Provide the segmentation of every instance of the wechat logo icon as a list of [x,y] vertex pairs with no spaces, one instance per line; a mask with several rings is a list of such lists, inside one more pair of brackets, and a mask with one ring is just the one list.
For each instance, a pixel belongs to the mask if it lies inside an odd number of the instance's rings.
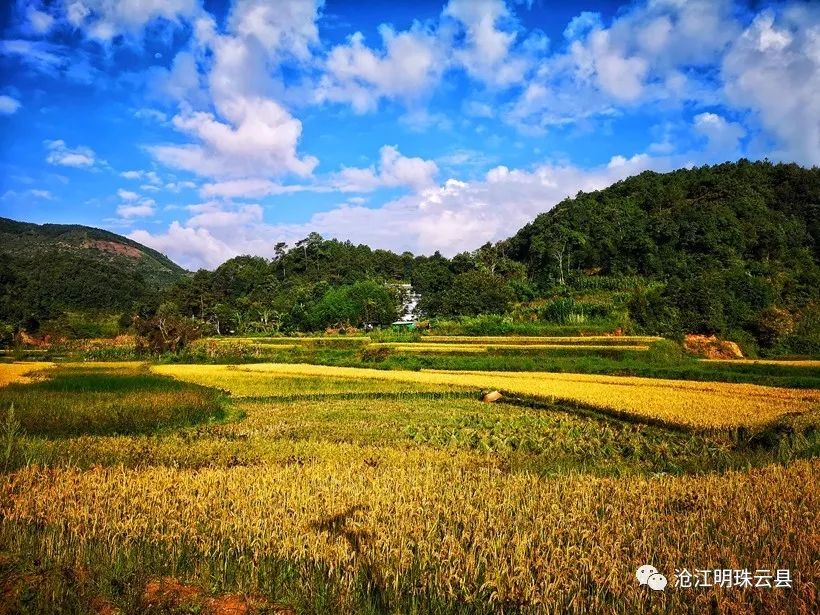
[[650,565],[641,565],[636,572],[636,577],[641,585],[648,585],[653,591],[663,591],[667,585],[667,580],[665,576],[659,573],[655,567]]

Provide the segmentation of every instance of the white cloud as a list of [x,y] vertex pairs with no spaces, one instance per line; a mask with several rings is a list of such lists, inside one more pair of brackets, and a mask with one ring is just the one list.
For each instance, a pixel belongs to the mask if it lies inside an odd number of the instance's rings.
[[603,29],[603,23],[600,13],[587,11],[583,11],[572,19],[566,27],[563,33],[564,37],[571,40],[580,39],[586,37],[592,30],[599,29]]
[[136,230],[128,235],[130,239],[146,245],[167,255],[177,262],[189,268],[194,269],[202,267],[214,268],[223,262],[239,254],[236,249],[229,246],[224,242],[214,237],[208,229],[186,227],[174,220],[164,234],[152,234],[144,230]]
[[63,140],[47,140],[43,142],[48,151],[46,161],[51,164],[79,168],[86,168],[94,166],[96,160],[94,151],[90,148],[84,146],[80,146],[73,148],[69,148]]
[[136,180],[140,179],[148,182],[151,184],[157,185],[161,183],[161,179],[155,171],[145,170],[130,170],[119,173],[121,177],[132,180]]
[[335,175],[333,182],[338,189],[344,192],[368,192],[381,187],[391,187],[406,186],[418,191],[431,186],[438,171],[438,167],[435,162],[417,157],[408,157],[402,156],[396,147],[385,145],[380,150],[380,157],[379,168],[370,167],[364,168],[346,167]]
[[55,198],[51,192],[47,190],[39,189],[29,189],[29,194],[34,197],[46,200],[54,200]]
[[165,190],[175,193],[179,193],[183,190],[190,189],[196,189],[198,185],[194,182],[190,181],[180,181],[176,182],[169,182],[164,186]]
[[132,203],[125,203],[117,207],[117,214],[121,217],[126,219],[151,216],[156,213],[155,201],[151,199],[145,199],[141,201]]
[[[182,50],[176,54],[169,70],[163,67],[152,67],[148,73],[148,87],[149,93],[152,97],[161,101],[166,99],[196,106],[203,106],[207,104],[207,97],[205,91],[206,85],[200,71],[197,58],[192,52]],[[150,109],[142,109],[138,111],[140,117],[163,121],[167,120],[166,114]]]
[[649,69],[649,63],[647,59],[638,55],[628,57],[614,46],[609,31],[595,31],[590,35],[586,47],[577,41],[573,43],[572,52],[577,62],[582,74],[593,73],[597,79],[599,87],[606,93],[621,101],[633,101],[639,98],[643,93],[644,81]]
[[161,123],[165,123],[168,119],[167,114],[154,108],[143,107],[138,109],[134,112],[134,116],[139,119],[152,120]]
[[91,10],[80,0],[66,2],[66,18],[70,24],[76,27],[80,26],[86,18],[90,14]]
[[261,224],[263,217],[263,208],[257,204],[251,204],[235,206],[212,202],[194,205],[186,207],[194,215],[187,221],[186,225],[192,227],[202,227],[210,229],[221,228],[229,229],[244,225],[252,225]]
[[55,200],[55,198],[50,191],[41,189],[30,189],[22,192],[15,190],[7,190],[0,196],[0,200],[9,200],[22,199],[26,197],[32,197],[45,200]]
[[8,115],[13,114],[21,107],[21,103],[16,99],[6,95],[0,95],[0,114]]
[[598,116],[608,116],[637,105],[653,102],[681,103],[687,101],[700,105],[719,103],[710,71],[718,65],[727,48],[741,30],[731,0],[647,0],[634,3],[605,27],[599,14],[583,12],[570,22],[564,33],[567,43],[566,52],[554,54],[540,62],[533,78],[529,80],[518,98],[503,114],[507,121],[525,132],[538,132],[550,127],[582,122]]
[[72,27],[81,30],[90,38],[109,43],[117,35],[139,36],[145,26],[159,19],[175,23],[192,18],[201,11],[198,0],[69,0],[54,7],[52,14]]
[[[201,16],[194,21],[194,47],[178,52],[170,72],[155,73],[154,87],[180,102],[180,111],[172,120],[173,127],[193,138],[193,142],[185,144],[160,144],[147,147],[153,156],[163,164],[207,177],[225,179],[294,174],[303,177],[311,174],[319,160],[311,156],[301,156],[296,152],[303,125],[274,98],[283,88],[271,77],[284,57],[306,59],[310,44],[319,41],[315,23],[320,4],[311,1],[272,4],[255,0],[242,0],[235,4],[229,16],[226,35],[218,35],[213,18]],[[173,183],[173,191],[188,187],[183,183]]]
[[722,75],[726,94],[730,102],[739,107],[749,109],[766,130],[777,141],[776,150],[770,157],[792,160],[811,165],[820,164],[820,11],[817,6],[795,5],[784,9],[779,15],[767,10],[757,16],[752,23],[733,43],[722,64]]
[[720,155],[733,156],[739,149],[741,139],[746,135],[746,131],[740,124],[728,121],[720,115],[708,112],[699,114],[694,117],[694,130],[708,140],[708,153]]
[[[496,86],[508,86],[522,81],[529,67],[528,61],[524,57],[511,53],[517,34],[511,29],[503,29],[498,26],[505,22],[512,22],[512,17],[504,0],[450,0],[442,15],[454,18],[464,30],[464,45],[453,51],[453,58],[459,64],[475,79]],[[534,45],[536,50],[543,50],[543,41],[531,41],[530,47]]]
[[434,35],[417,24],[411,30],[397,33],[391,26],[383,25],[379,28],[383,46],[382,51],[374,51],[365,45],[363,35],[359,32],[350,37],[347,43],[333,48],[328,55],[325,68],[326,72],[319,85],[317,94],[320,101],[349,102],[357,113],[363,113],[375,109],[382,98],[398,99],[410,104],[427,97],[438,82],[446,64],[442,48]]
[[200,194],[204,197],[239,198],[258,198],[271,195],[289,194],[306,191],[329,191],[328,187],[295,184],[291,185],[285,185],[262,178],[245,178],[205,184],[200,188]]
[[319,38],[316,22],[324,0],[305,0],[273,3],[266,0],[238,0],[234,5],[228,21],[229,30],[235,35],[245,38],[252,38],[259,42],[272,57],[292,56],[302,60],[308,60],[311,56],[310,47],[318,44]]
[[32,31],[38,34],[45,34],[50,30],[55,20],[50,14],[39,10],[33,6],[30,6],[27,12],[28,24]]
[[491,169],[481,181],[467,182],[450,179],[444,183],[395,200],[376,208],[363,207],[363,201],[355,197],[328,211],[315,214],[306,222],[299,224],[265,224],[262,217],[263,211],[258,205],[240,205],[210,202],[187,208],[193,215],[185,223],[173,222],[166,232],[156,235],[141,230],[129,237],[161,251],[189,267],[215,267],[226,259],[239,254],[254,254],[270,257],[276,241],[294,242],[315,231],[325,236],[365,243],[373,247],[429,254],[436,250],[449,255],[509,236],[539,213],[547,210],[566,197],[575,195],[579,190],[593,191],[648,168],[665,169],[675,166],[676,161],[639,154],[630,158],[616,156],[606,165],[586,170],[567,164],[547,164],[530,171],[512,170],[502,166]]
[[511,170],[503,166],[490,170],[481,181],[463,182],[451,179],[440,186],[400,198],[376,209],[346,205],[330,211],[314,215],[310,222],[298,228],[286,229],[293,235],[303,235],[310,229],[329,236],[343,238],[377,247],[428,253],[438,250],[449,255],[509,236],[539,213],[546,211],[567,196],[573,196],[580,190],[589,191],[602,188],[622,178],[649,168],[666,168],[668,161],[639,155],[628,159],[619,156],[605,166],[587,170],[570,165],[543,165],[531,171]]
[[280,175],[291,173],[301,176],[310,175],[319,160],[311,156],[299,157],[296,150],[302,127],[300,122],[273,100],[257,98],[238,98],[222,104],[223,114],[228,122],[221,122],[213,114],[204,112],[188,112],[173,117],[173,124],[180,131],[197,138],[198,143],[183,145],[158,145],[149,147],[149,151],[162,163],[203,176],[218,177],[244,177],[261,174],[270,175]]
[[128,191],[120,188],[117,192],[118,197],[125,201],[134,201],[139,199],[139,194],[135,193],[136,192]]

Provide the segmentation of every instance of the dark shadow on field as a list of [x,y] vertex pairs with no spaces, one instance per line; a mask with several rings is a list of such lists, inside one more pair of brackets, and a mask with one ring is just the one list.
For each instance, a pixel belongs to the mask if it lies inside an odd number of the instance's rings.
[[364,542],[372,536],[370,533],[362,530],[353,530],[346,527],[349,521],[354,517],[356,513],[367,509],[365,505],[357,504],[349,507],[340,513],[322,518],[309,524],[311,528],[317,531],[327,531],[332,537],[341,537],[345,539],[357,555],[359,555]]

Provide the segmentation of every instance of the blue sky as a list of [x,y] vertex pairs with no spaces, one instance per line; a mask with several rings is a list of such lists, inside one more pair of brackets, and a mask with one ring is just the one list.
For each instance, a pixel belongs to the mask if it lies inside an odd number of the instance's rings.
[[163,252],[187,268],[212,267],[237,254],[271,255],[276,241],[294,242],[312,231],[381,248],[451,254],[508,236],[536,215],[581,190],[594,190],[646,169],[663,170],[748,157],[820,165],[820,3],[705,0],[656,0],[625,3],[480,0],[392,2],[322,0],[58,0],[6,3],[0,14],[0,215],[28,221],[89,224],[125,234]]

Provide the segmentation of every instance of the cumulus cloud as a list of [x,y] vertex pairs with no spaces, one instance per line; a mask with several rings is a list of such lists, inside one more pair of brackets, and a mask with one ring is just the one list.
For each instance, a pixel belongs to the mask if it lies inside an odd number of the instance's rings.
[[564,37],[571,40],[580,39],[584,38],[587,34],[593,30],[599,29],[603,29],[603,24],[601,14],[596,12],[583,11],[573,18],[566,27],[563,33]]
[[55,198],[52,193],[48,190],[40,189],[31,189],[27,192],[32,196],[36,198],[47,200],[54,200]]
[[328,187],[295,184],[285,185],[262,178],[246,178],[242,179],[230,180],[205,184],[200,189],[200,194],[204,197],[239,198],[258,198],[271,195],[289,194],[306,191],[329,191]]
[[[453,59],[460,65],[474,78],[482,82],[498,86],[508,86],[522,81],[529,67],[529,63],[523,56],[512,53],[512,48],[516,40],[516,33],[513,27],[503,28],[504,23],[508,26],[514,25],[512,17],[504,0],[450,0],[443,13],[444,17],[451,17],[458,23],[463,31],[464,43],[453,51]],[[543,51],[545,46],[544,38],[530,39],[529,47],[537,51]]]
[[317,19],[322,2],[309,1],[270,4],[257,0],[239,0],[233,7],[227,19],[226,33],[220,35],[212,18],[200,15],[194,22],[194,38],[191,48],[178,52],[169,71],[159,70],[154,76],[153,87],[179,103],[180,109],[171,122],[175,129],[193,139],[190,143],[152,145],[148,149],[156,159],[166,165],[207,177],[223,179],[242,179],[292,174],[302,177],[310,176],[318,162],[314,156],[298,154],[297,149],[303,126],[285,107],[277,95],[283,94],[283,85],[273,77],[284,60],[307,61],[311,56],[310,47],[318,42]]
[[431,186],[438,171],[438,167],[435,162],[417,157],[403,157],[395,146],[385,145],[380,150],[380,160],[378,169],[372,166],[365,168],[346,167],[335,175],[333,183],[340,190],[344,192],[369,192],[381,187],[391,187],[406,186],[418,191]]
[[191,190],[196,189],[198,185],[194,182],[186,180],[182,181],[169,182],[165,184],[164,189],[174,193],[178,193],[184,190]]
[[629,158],[617,155],[607,164],[588,170],[568,164],[546,164],[531,170],[518,170],[500,166],[491,170],[479,181],[465,182],[454,179],[389,202],[378,208],[363,207],[363,200],[354,197],[328,211],[317,213],[302,224],[265,224],[260,206],[212,202],[193,206],[188,210],[192,215],[186,222],[174,221],[165,233],[153,234],[143,230],[133,233],[130,237],[161,251],[189,267],[215,267],[226,259],[239,254],[253,254],[270,257],[276,241],[294,242],[315,231],[325,236],[365,243],[375,248],[430,253],[437,250],[449,255],[509,236],[539,213],[549,209],[562,199],[576,194],[580,190],[589,191],[602,188],[620,179],[649,168],[666,170],[677,161],[640,154]]
[[134,201],[139,198],[139,194],[132,191],[128,191],[120,188],[117,192],[118,197],[125,201]]
[[[160,100],[167,99],[195,106],[203,106],[207,104],[206,84],[196,57],[192,52],[183,50],[176,54],[170,68],[158,67],[153,67],[148,71],[147,81],[149,93],[153,98]],[[141,109],[137,112],[139,117],[163,121],[167,120],[166,114],[149,109]]]
[[382,51],[375,51],[365,45],[363,34],[357,33],[350,37],[346,44],[338,45],[331,50],[326,61],[326,73],[319,84],[317,97],[320,101],[349,102],[356,112],[361,113],[375,109],[382,98],[396,98],[410,104],[428,95],[439,80],[445,66],[444,52],[435,36],[417,23],[411,30],[398,33],[391,27],[384,25],[379,28],[383,46]]
[[0,114],[4,115],[8,115],[13,114],[21,107],[21,103],[16,99],[12,97],[5,95],[0,95]]
[[161,180],[159,176],[155,171],[149,170],[130,170],[119,173],[121,177],[132,180],[143,180],[155,185],[161,184]]
[[117,207],[117,214],[122,218],[129,219],[134,218],[151,216],[156,213],[155,201],[151,199],[145,199],[138,201],[129,198],[128,200],[133,202],[124,203]]
[[267,0],[240,0],[235,2],[228,21],[229,30],[237,36],[258,41],[274,59],[290,56],[307,61],[311,56],[310,47],[318,44],[319,36],[316,22],[324,1],[304,0],[293,2],[282,2],[272,3]]
[[127,235],[131,239],[155,249],[169,256],[178,263],[192,269],[196,269],[201,267],[214,268],[223,262],[237,255],[237,251],[222,241],[214,237],[207,228],[195,228],[184,226],[177,221],[173,221],[165,233],[153,234],[145,230],[139,229]]
[[162,123],[166,122],[168,118],[164,112],[152,108],[145,107],[137,109],[134,113],[134,116],[139,119],[150,120]]
[[516,100],[506,111],[506,120],[524,131],[543,130],[551,126],[570,124],[600,116],[608,116],[621,110],[655,101],[688,102],[707,104],[717,102],[716,85],[710,82],[712,70],[719,65],[724,52],[742,30],[731,0],[655,0],[638,2],[616,16],[606,28],[599,13],[582,12],[565,28],[566,51],[549,56],[541,63]]
[[36,34],[45,34],[50,30],[55,20],[49,13],[39,10],[34,6],[29,6],[26,16],[27,16],[29,28]]
[[181,145],[159,145],[149,147],[149,151],[162,163],[203,176],[216,177],[244,177],[261,174],[270,175],[280,175],[291,173],[301,176],[310,175],[318,162],[316,158],[309,156],[299,157],[295,152],[302,128],[301,122],[293,117],[283,108],[273,100],[258,98],[250,99],[238,98],[222,106],[227,122],[222,122],[209,112],[192,112],[179,114],[173,118],[173,125],[180,131],[197,139],[196,143]]
[[749,27],[734,41],[723,62],[721,71],[728,99],[738,107],[749,109],[767,131],[777,142],[777,150],[771,157],[795,160],[807,164],[820,165],[820,8],[807,5],[793,5],[776,14],[771,11],[765,11],[756,17]]
[[504,88],[522,83],[534,64],[534,59],[546,52],[550,40],[540,31],[534,31],[522,41],[517,41],[518,24],[504,0],[449,0],[438,20],[423,24],[416,21],[408,30],[397,32],[391,25],[383,24],[379,28],[381,48],[368,47],[361,32],[354,33],[345,43],[332,48],[325,61],[324,72],[317,89],[317,101],[346,102],[358,113],[373,111],[383,99],[400,101],[419,117],[424,113],[418,108],[432,93],[448,70],[463,69],[472,79],[496,88]]
[[244,225],[254,225],[262,222],[263,210],[259,204],[250,204],[234,206],[215,202],[209,202],[186,207],[194,215],[186,222],[189,227],[201,227],[209,229],[222,228],[228,229]]
[[[87,37],[106,43],[119,35],[139,36],[145,26],[157,20],[178,23],[182,20],[190,19],[201,11],[199,2],[195,0],[69,0],[51,5],[47,16],[64,24],[69,28],[82,31]],[[39,18],[44,25],[46,18]]]
[[740,149],[740,141],[746,134],[745,129],[738,123],[728,121],[721,116],[714,113],[702,113],[694,116],[694,128],[697,133],[705,137],[708,142],[708,153],[731,156]]
[[94,151],[90,148],[84,146],[80,146],[73,148],[68,147],[63,140],[47,140],[43,142],[48,151],[46,160],[49,164],[79,168],[89,168],[95,166],[96,160]]

